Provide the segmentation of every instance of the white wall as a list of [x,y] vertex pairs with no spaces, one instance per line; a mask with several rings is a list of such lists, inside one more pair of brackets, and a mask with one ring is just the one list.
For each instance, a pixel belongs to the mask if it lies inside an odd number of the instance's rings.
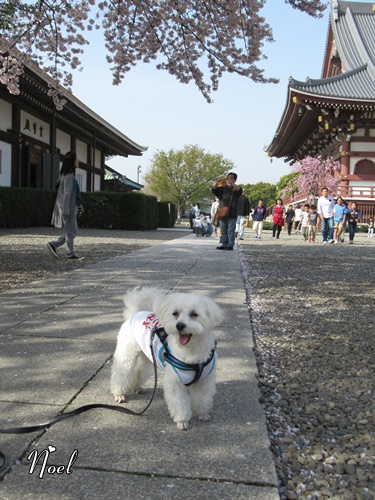
[[60,149],[61,154],[65,155],[65,154],[71,150],[71,139],[70,135],[58,129],[56,131],[56,147]]
[[86,171],[79,168],[77,168],[75,174],[77,180],[80,187],[81,192],[86,192],[87,190],[87,173]]
[[94,191],[100,191],[101,185],[100,186],[101,176],[97,174],[95,174],[94,177]]
[[0,141],[0,186],[7,187],[11,186],[11,160],[12,156],[11,151],[11,145],[7,143]]
[[96,168],[100,168],[101,166],[101,151],[96,149],[95,150],[95,166]]
[[350,149],[351,151],[356,152],[360,151],[367,152],[373,152],[375,149],[375,141],[373,142],[351,142]]
[[77,140],[76,143],[76,151],[79,161],[80,161],[87,164],[88,163],[87,152],[87,144],[79,140]]

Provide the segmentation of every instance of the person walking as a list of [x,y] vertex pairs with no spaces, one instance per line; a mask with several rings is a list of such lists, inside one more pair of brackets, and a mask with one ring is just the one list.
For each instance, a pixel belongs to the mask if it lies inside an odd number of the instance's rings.
[[281,230],[284,225],[284,216],[285,210],[282,204],[282,200],[281,198],[277,198],[276,200],[276,204],[273,208],[272,212],[273,228],[273,232],[272,237],[278,239],[279,239],[280,234]]
[[353,244],[353,242],[358,222],[360,222],[361,218],[361,214],[356,203],[354,202],[353,202],[347,214],[348,225],[349,231],[349,244]]
[[47,247],[53,256],[58,258],[57,248],[65,244],[67,249],[67,260],[78,260],[83,258],[76,254],[74,248],[74,239],[78,232],[77,215],[79,206],[81,211],[83,210],[80,189],[77,181],[75,177],[75,169],[78,167],[79,163],[76,153],[72,151],[65,155],[60,172],[58,193],[56,199],[52,216],[51,224],[58,228],[62,228],[62,233],[58,239],[47,243]]
[[294,227],[294,232],[296,233],[301,232],[300,229],[300,224],[302,213],[301,205],[298,204],[296,208],[295,208]]
[[220,219],[221,239],[221,245],[215,248],[222,250],[233,250],[235,239],[235,232],[237,217],[237,207],[238,199],[242,193],[242,188],[235,183],[237,179],[237,173],[230,172],[225,179],[220,179],[213,184],[212,191],[214,195],[218,197],[219,203],[219,212],[223,207],[229,208],[228,215],[226,218]]
[[235,235],[238,236],[239,240],[244,240],[243,235],[244,237],[244,226],[245,220],[249,218],[250,208],[249,200],[245,195],[246,191],[243,189],[242,195],[238,198],[237,211],[237,220],[236,224]]
[[311,204],[308,222],[308,241],[315,244],[317,225],[319,220],[319,216],[317,212],[317,207],[315,204]]
[[195,204],[192,203],[190,208],[189,211],[189,221],[190,227],[193,231],[194,226],[195,212]]
[[343,201],[342,197],[340,195],[336,201],[334,208],[334,243],[337,244],[340,242],[340,238],[344,227],[345,227],[347,208]]
[[308,229],[310,210],[310,205],[305,203],[304,208],[304,209],[301,216],[301,233],[303,237],[305,242],[308,240]]
[[372,217],[370,217],[367,224],[368,230],[368,238],[372,238],[374,234],[374,226],[375,228],[374,222],[374,218]]
[[288,235],[291,236],[291,235],[293,224],[295,217],[295,212],[293,208],[293,205],[289,205],[288,209],[286,212],[285,217],[285,221],[287,225],[287,227]]
[[266,219],[267,215],[267,211],[265,207],[263,206],[263,202],[264,201],[260,200],[258,202],[258,206],[254,209],[252,213],[253,225],[253,229],[255,232],[255,238],[257,239],[261,239],[261,237],[264,221]]
[[328,190],[325,186],[321,192],[322,194],[318,201],[318,211],[322,225],[322,232],[323,244],[326,244],[327,242],[332,243],[334,242],[333,238],[334,226],[334,201],[332,197],[328,195]]

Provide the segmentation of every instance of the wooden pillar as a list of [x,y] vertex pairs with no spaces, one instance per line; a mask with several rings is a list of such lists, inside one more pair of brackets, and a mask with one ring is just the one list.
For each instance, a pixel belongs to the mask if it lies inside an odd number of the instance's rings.
[[19,105],[13,103],[12,108],[12,129],[16,136],[15,142],[12,142],[12,150],[11,179],[11,186],[20,187],[22,186],[22,168],[23,168],[21,152],[21,147],[20,134],[21,128],[20,117],[21,119],[20,109]]
[[342,143],[341,160],[341,175],[340,194],[344,197],[348,196],[349,192],[349,181],[347,178],[350,173],[350,158],[349,154],[350,150],[350,141],[345,138]]

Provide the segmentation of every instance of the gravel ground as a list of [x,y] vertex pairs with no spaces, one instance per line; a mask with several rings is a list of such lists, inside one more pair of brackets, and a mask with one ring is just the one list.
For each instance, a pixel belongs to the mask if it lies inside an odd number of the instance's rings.
[[271,444],[280,481],[280,498],[295,499],[371,499],[375,498],[375,400],[374,396],[375,376],[375,239],[369,240],[366,235],[356,234],[355,244],[326,245],[305,243],[299,235],[289,236],[283,232],[279,240],[272,239],[269,232],[258,242],[249,229],[241,249],[243,273],[256,348],[262,404],[265,410]]
[[46,246],[48,242],[56,238],[59,234],[59,229],[48,228],[0,229],[0,292],[10,288],[16,287],[30,282],[40,280],[72,269],[90,265],[102,260],[121,255],[159,244],[165,241],[184,236],[189,233],[180,230],[134,231],[110,230],[97,230],[81,228],[75,242],[75,249],[79,255],[84,256],[83,260],[66,262],[64,255],[66,251],[63,246],[58,251],[62,258],[57,260],[51,255]]
[[[266,414],[268,429],[280,482],[280,494],[282,499],[318,499],[325,498],[367,500],[375,498],[375,401],[374,397],[375,373],[375,239],[369,240],[366,235],[357,234],[354,245],[335,245],[309,244],[302,241],[300,235],[287,236],[283,231],[279,240],[272,239],[269,232],[264,232],[262,240],[256,241],[248,228],[240,248],[242,267],[256,349],[262,403]],[[0,229],[0,291],[66,271],[67,267],[79,267],[186,235],[180,231],[160,231],[132,232],[81,229],[76,241],[76,250],[86,258],[82,261],[66,263],[63,258],[56,261],[47,251],[46,244],[58,233],[52,227],[10,230]]]

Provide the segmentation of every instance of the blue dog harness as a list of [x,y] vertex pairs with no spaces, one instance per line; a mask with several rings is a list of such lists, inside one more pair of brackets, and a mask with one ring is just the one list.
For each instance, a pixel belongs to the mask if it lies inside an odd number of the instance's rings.
[[166,362],[171,366],[183,384],[187,387],[208,376],[214,369],[216,362],[216,340],[215,346],[212,350],[209,357],[204,363],[188,364],[173,355],[168,344],[168,334],[153,313],[142,311],[135,314],[129,321],[129,328],[134,338],[150,361],[152,361],[152,354],[149,347],[153,350],[158,366],[165,370]]

